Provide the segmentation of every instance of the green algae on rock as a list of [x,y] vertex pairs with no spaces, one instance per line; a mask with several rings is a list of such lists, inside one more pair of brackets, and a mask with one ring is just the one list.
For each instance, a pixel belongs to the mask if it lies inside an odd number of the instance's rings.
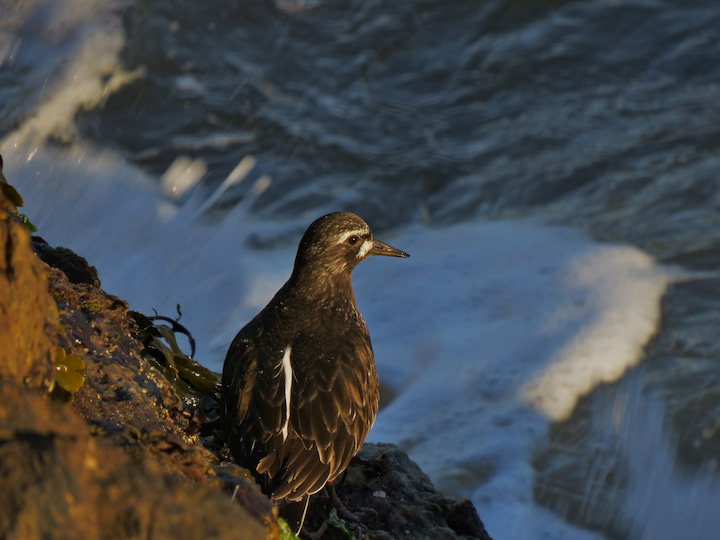
[[49,391],[55,398],[61,401],[70,402],[74,399],[73,394],[78,391],[85,381],[85,376],[81,373],[85,367],[84,361],[76,356],[72,355],[67,355],[64,347],[57,347],[55,363],[55,376],[50,386]]
[[[131,316],[138,326],[139,331],[137,336],[144,346],[143,353],[147,359],[154,363],[173,384],[178,392],[187,400],[196,404],[202,400],[211,399],[217,404],[220,400],[220,374],[206,368],[193,359],[194,351],[194,340],[191,334],[186,328],[179,324],[179,318],[174,320],[167,317],[156,315],[149,317],[136,311],[130,311]],[[176,334],[183,333],[188,337],[191,347],[190,355],[186,354],[178,344]],[[157,320],[170,322],[172,326],[156,323]],[[178,312],[180,316],[180,309],[178,305]]]

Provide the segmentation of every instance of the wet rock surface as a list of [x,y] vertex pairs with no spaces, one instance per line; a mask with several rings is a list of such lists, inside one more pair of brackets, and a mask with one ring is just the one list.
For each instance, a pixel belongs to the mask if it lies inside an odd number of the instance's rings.
[[[242,468],[232,464],[216,429],[202,428],[198,403],[181,397],[173,383],[143,354],[143,344],[126,302],[103,291],[95,269],[69,249],[51,247],[39,237],[31,237],[22,223],[5,211],[0,211],[0,328],[0,486],[0,538],[16,539],[235,538],[278,538],[277,512]],[[471,502],[453,500],[435,491],[428,479],[404,453],[392,445],[366,445],[337,490],[341,500],[361,521],[346,521],[346,529],[357,539],[489,538]],[[56,370],[55,357],[59,348],[84,362],[84,382],[67,404],[52,398],[49,392]],[[321,496],[312,501],[308,522],[309,528],[317,527],[329,516],[330,506]],[[348,534],[332,524],[324,535],[325,539],[349,538]]]
[[[459,501],[446,496],[434,489],[430,480],[404,452],[394,445],[381,443],[376,444],[366,443],[349,467],[344,478],[337,487],[337,494],[347,509],[359,518],[358,523],[345,518],[345,527],[358,538],[373,540],[405,539],[410,540],[451,539],[474,539],[491,540],[470,500]],[[329,501],[317,495],[311,502],[307,520],[310,529],[319,527],[331,509]],[[348,535],[338,527],[330,526],[323,539],[347,539]]]

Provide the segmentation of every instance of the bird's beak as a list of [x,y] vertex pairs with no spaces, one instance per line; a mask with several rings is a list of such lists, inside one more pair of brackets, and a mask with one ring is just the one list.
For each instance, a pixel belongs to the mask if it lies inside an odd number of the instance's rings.
[[410,256],[409,254],[380,241],[376,239],[372,239],[372,246],[368,253],[369,256],[375,255],[390,256],[395,257],[406,258]]

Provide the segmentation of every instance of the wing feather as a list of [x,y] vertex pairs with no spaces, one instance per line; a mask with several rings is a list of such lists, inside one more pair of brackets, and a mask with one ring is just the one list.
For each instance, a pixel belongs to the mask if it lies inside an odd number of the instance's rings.
[[[311,331],[273,335],[263,331],[256,318],[239,333],[228,352],[223,373],[225,422],[231,427],[228,435],[231,451],[238,462],[253,472],[265,493],[277,500],[301,501],[306,495],[315,493],[343,472],[364,441],[377,414],[378,392],[377,377],[369,337],[365,328],[354,329],[355,335],[342,336],[322,344]],[[288,345],[291,349],[292,382],[287,432],[283,434],[288,407],[285,401],[285,375],[282,362],[283,351]],[[272,352],[270,357],[259,358],[260,349]]]

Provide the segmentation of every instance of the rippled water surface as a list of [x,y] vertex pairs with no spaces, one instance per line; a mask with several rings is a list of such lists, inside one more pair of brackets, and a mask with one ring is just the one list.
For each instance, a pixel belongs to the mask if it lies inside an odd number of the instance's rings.
[[[264,302],[264,294],[283,282],[299,232],[316,215],[339,209],[361,213],[383,237],[432,242],[420,229],[453,231],[465,244],[439,240],[433,245],[471,252],[496,233],[475,225],[485,220],[530,219],[531,226],[568,225],[598,242],[628,243],[657,259],[671,282],[664,295],[658,331],[621,378],[601,376],[565,419],[549,415],[547,432],[515,440],[528,454],[500,471],[512,476],[518,463],[527,463],[528,500],[493,506],[492,478],[499,463],[464,455],[466,467],[446,468],[433,478],[448,490],[472,497],[480,509],[512,521],[515,509],[531,504],[579,527],[541,529],[545,514],[528,513],[526,529],[497,528],[494,537],[534,538],[585,538],[586,528],[611,538],[715,538],[720,520],[713,509],[720,494],[716,468],[720,446],[719,287],[716,269],[720,257],[720,5],[715,1],[550,1],[546,0],[420,1],[285,0],[232,2],[61,0],[0,0],[0,143],[8,176],[27,196],[29,213],[49,240],[96,252],[103,279],[152,304],[223,305],[236,296],[248,298],[241,308],[226,307],[224,322],[196,315],[198,332],[210,336],[205,349],[212,365],[243,319]],[[539,231],[534,252],[523,225],[495,242],[512,246],[517,273],[501,271],[510,297],[464,275],[449,277],[430,263],[406,270],[441,304],[443,280],[471,285],[480,305],[462,308],[485,328],[508,316],[512,294],[527,300],[550,267],[561,276],[568,270],[551,253],[614,253],[591,243]],[[489,440],[501,438],[498,421],[544,430],[511,400],[505,417],[487,416]],[[432,402],[453,417],[467,413],[442,392]],[[526,333],[507,337],[529,346],[536,327],[508,318]],[[385,371],[398,390],[411,383],[403,367]],[[378,351],[393,351],[393,338],[377,330]],[[380,322],[398,306],[379,307],[366,309]],[[228,176],[242,178],[202,206]],[[427,443],[408,435],[407,448],[420,452]],[[592,308],[596,296],[567,296]],[[414,411],[396,404],[386,419]],[[473,251],[466,265],[485,264],[481,253]],[[225,268],[244,264],[244,281]],[[485,395],[473,407],[498,406]],[[633,310],[619,302],[611,305],[626,316]],[[486,285],[496,273],[477,270]],[[391,433],[390,424],[379,422],[378,433]],[[478,334],[457,334],[466,345]],[[398,291],[405,304],[423,305]],[[648,299],[636,286],[626,294]],[[410,371],[432,363],[424,356]],[[608,335],[593,343],[614,343]],[[508,370],[506,380],[522,380]]]

